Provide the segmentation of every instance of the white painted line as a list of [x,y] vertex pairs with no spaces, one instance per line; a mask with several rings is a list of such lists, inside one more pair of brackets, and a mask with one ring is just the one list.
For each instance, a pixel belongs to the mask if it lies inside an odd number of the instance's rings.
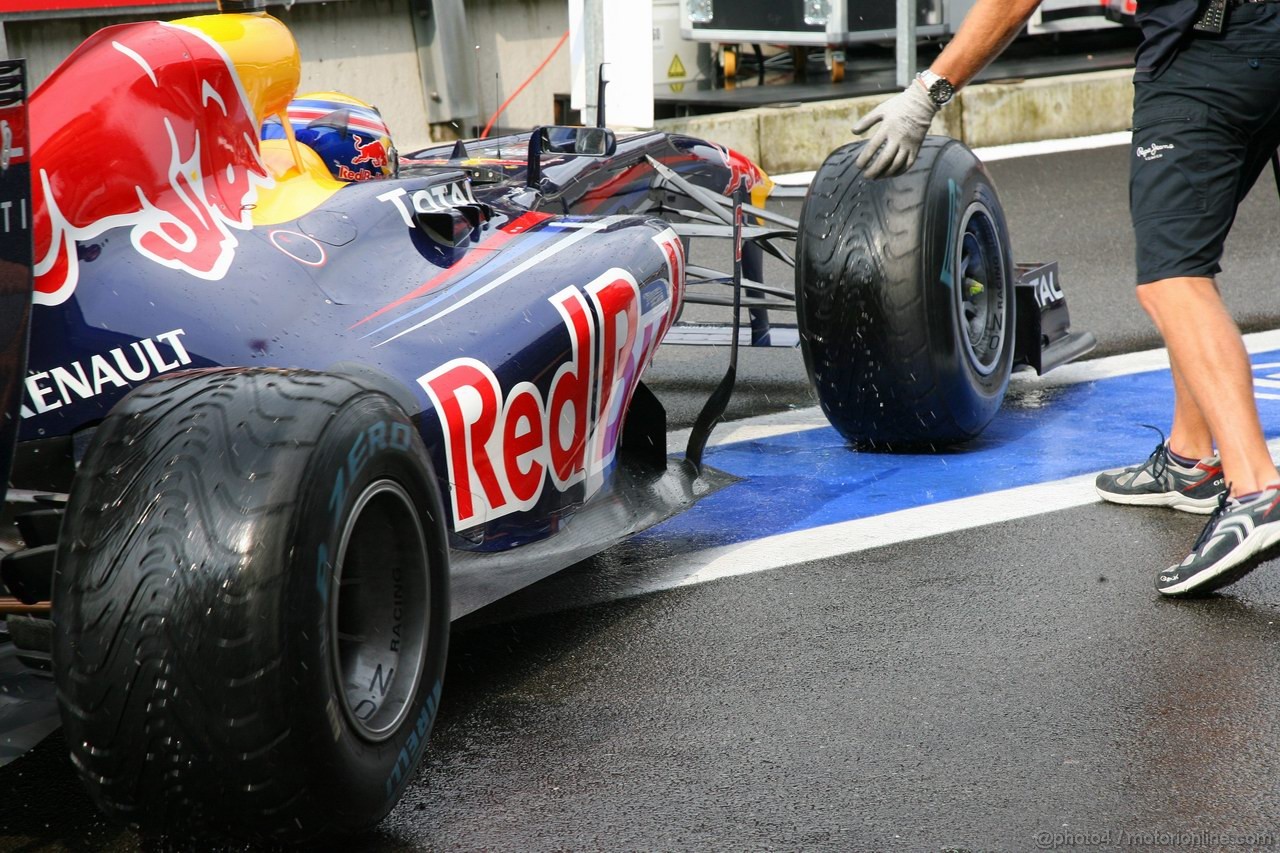
[[[818,560],[1088,505],[1100,501],[1093,486],[1096,475],[1092,473],[1056,481],[1026,486],[944,502],[683,554],[653,562],[643,574],[650,579],[625,594],[640,594],[700,584],[719,579],[769,571]],[[1267,444],[1273,456],[1280,452],[1280,438]],[[981,524],[971,523],[974,518],[984,519]]]
[[[1055,387],[1082,383],[1152,371],[1169,369],[1167,349],[1157,349],[1077,362],[1062,366],[1041,377],[1030,371],[1014,374],[1011,381]],[[1268,352],[1280,349],[1280,329],[1244,335],[1244,340],[1248,353]]]
[[1125,354],[1064,365],[1040,377],[1032,370],[1019,371],[1011,376],[1011,383],[1037,385],[1052,387],[1079,384],[1111,378],[1170,369],[1170,365],[1167,350],[1159,349]]
[[806,171],[770,176],[774,183],[780,186],[809,186],[817,172],[815,170]]
[[[715,428],[708,443],[709,447],[756,440],[830,426],[820,407],[814,406],[722,423]],[[671,452],[680,452],[687,444],[691,430],[687,428],[668,433],[668,447]]]
[[[656,583],[645,592],[694,585],[729,577],[762,572],[821,559],[833,557],[1040,514],[1081,506],[1099,500],[1093,487],[1094,473],[1062,480],[922,506],[881,515],[813,528],[685,554],[670,559],[674,572],[655,579]],[[984,519],[981,525],[973,524],[975,518]]]
[[[1130,130],[1090,136],[1010,144],[973,149],[974,153],[984,162],[1082,150],[1129,145],[1131,141]],[[780,186],[808,186],[817,172],[804,171],[771,176],[772,180]]]
[[1110,147],[1127,146],[1131,143],[1131,132],[1127,130],[1117,132],[1081,137],[1009,144],[974,149],[974,153],[984,162],[1007,159]]

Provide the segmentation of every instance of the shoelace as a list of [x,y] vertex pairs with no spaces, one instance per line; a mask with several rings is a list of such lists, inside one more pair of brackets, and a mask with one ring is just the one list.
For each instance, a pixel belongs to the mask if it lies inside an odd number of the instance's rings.
[[1155,426],[1147,424],[1140,425],[1154,431],[1160,436],[1160,441],[1142,467],[1150,466],[1153,479],[1158,480],[1166,473],[1169,463],[1169,458],[1167,450],[1167,440],[1162,430]]
[[1218,522],[1227,510],[1227,505],[1230,498],[1230,483],[1220,495],[1217,507],[1212,511],[1206,524],[1199,535],[1192,548],[1193,553],[1197,552],[1210,537]]

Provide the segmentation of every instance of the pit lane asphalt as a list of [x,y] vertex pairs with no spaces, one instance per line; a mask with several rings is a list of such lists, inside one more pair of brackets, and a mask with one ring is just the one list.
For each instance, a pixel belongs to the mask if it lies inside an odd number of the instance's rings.
[[[1186,604],[1158,600],[1151,587],[1153,569],[1180,559],[1204,519],[1160,510],[1091,506],[971,528],[967,531],[690,587],[586,605],[566,605],[557,595],[567,578],[538,585],[456,624],[444,700],[423,769],[396,810],[375,832],[340,849],[633,849],[1030,850],[1070,839],[1116,847],[1155,833],[1280,833],[1280,666],[1280,567],[1263,568],[1215,598]],[[1126,151],[1107,149],[991,163],[1021,259],[1058,259],[1075,326],[1096,332],[1104,353],[1146,348],[1155,342],[1132,297],[1132,244],[1125,213]],[[0,773],[0,850],[136,850],[139,838],[98,819],[71,776],[58,735]],[[1247,328],[1278,328],[1276,193],[1267,174],[1241,211],[1220,282]],[[811,404],[798,351],[744,351],[732,414],[739,417]],[[722,370],[724,350],[663,349],[651,378],[676,427],[687,424]],[[607,558],[571,570],[568,579],[608,597],[611,568]]]

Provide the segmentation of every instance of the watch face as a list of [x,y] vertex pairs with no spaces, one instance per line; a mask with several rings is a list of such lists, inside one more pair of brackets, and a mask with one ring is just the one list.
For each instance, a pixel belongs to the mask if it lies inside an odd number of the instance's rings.
[[950,101],[954,94],[954,88],[952,84],[944,78],[938,78],[929,89],[929,94],[932,101],[940,106],[944,105]]

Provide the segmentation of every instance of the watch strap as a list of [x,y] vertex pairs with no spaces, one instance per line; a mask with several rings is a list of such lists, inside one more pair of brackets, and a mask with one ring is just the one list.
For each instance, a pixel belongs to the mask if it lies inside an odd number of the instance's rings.
[[946,78],[927,69],[918,73],[916,77],[924,86],[930,98],[938,108],[946,105],[954,97],[955,91],[954,85]]

